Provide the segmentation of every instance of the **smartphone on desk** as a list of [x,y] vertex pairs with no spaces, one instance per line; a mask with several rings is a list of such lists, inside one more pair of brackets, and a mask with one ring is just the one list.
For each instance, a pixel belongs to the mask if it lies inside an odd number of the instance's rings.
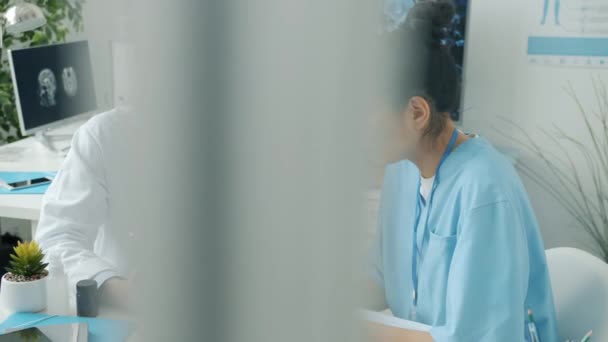
[[51,183],[53,179],[53,178],[44,176],[46,177],[42,177],[26,180],[7,183],[5,182],[1,185],[11,191],[18,190]]

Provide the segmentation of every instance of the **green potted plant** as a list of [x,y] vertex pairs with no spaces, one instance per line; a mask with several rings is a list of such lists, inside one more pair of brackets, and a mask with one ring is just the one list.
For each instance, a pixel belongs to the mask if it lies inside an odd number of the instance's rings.
[[10,267],[6,268],[7,273],[2,276],[0,292],[5,306],[10,312],[37,312],[46,309],[46,282],[48,274],[46,268],[48,264],[43,262],[44,256],[37,243],[33,241],[24,243],[19,242],[11,256]]
[[40,330],[39,330],[35,328],[29,328],[22,330],[18,331],[19,339],[20,337],[21,341],[32,342],[41,341],[41,335]]
[[[608,264],[608,84],[600,79],[593,78],[592,83],[592,91],[595,98],[595,106],[584,104],[570,83],[565,89],[576,105],[581,119],[586,128],[583,133],[590,139],[584,139],[581,134],[568,133],[562,128],[554,125],[552,131],[540,129],[545,138],[559,148],[560,153],[549,150],[522,127],[513,122],[506,121],[517,128],[523,135],[523,139],[512,139],[524,149],[529,151],[534,158],[529,162],[522,162],[517,165],[519,171],[538,185],[551,196],[573,217],[578,224],[576,228],[586,232],[595,244],[590,248]],[[546,168],[538,168],[538,161]]]

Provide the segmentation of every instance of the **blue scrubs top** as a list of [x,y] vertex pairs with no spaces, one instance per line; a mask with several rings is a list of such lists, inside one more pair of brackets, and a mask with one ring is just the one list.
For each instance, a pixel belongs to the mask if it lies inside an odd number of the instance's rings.
[[[424,203],[417,237],[420,248],[418,298],[416,321],[433,326],[430,333],[436,342],[509,342],[530,340],[527,333],[527,309],[533,310],[541,342],[558,342],[558,337],[553,297],[543,244],[535,216],[523,185],[513,166],[482,137],[468,139],[451,153],[439,171],[440,182],[435,192],[427,228],[423,229],[428,207]],[[412,238],[420,172],[410,161],[402,161],[388,166],[385,172],[379,215],[378,239],[375,251],[375,276],[385,291],[386,301],[395,316],[408,320],[412,302]]]

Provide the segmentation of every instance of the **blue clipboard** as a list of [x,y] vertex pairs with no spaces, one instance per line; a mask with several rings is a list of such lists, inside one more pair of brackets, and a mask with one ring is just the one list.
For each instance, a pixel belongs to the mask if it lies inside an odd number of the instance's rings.
[[[21,181],[43,177],[55,177],[56,172],[0,172],[0,180],[9,183]],[[0,186],[0,195],[7,194],[44,194],[48,188],[49,184],[40,185],[16,190],[10,190],[4,187]]]
[[[81,323],[85,323],[88,325],[89,337],[89,342],[104,342],[125,341],[131,332],[132,326],[128,321],[93,318],[89,318],[72,316],[50,316],[46,314],[26,313],[15,313],[0,324],[0,334],[3,334],[8,329],[17,327],[22,328],[38,327],[50,325]],[[33,322],[28,326],[27,322]]]

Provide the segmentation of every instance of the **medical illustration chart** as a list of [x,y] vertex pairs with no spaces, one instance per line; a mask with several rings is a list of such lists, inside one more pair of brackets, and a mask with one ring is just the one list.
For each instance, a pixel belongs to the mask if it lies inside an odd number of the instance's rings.
[[530,26],[531,30],[528,40],[528,59],[530,63],[541,65],[554,65],[608,68],[608,0],[534,0],[529,2],[531,7]]

